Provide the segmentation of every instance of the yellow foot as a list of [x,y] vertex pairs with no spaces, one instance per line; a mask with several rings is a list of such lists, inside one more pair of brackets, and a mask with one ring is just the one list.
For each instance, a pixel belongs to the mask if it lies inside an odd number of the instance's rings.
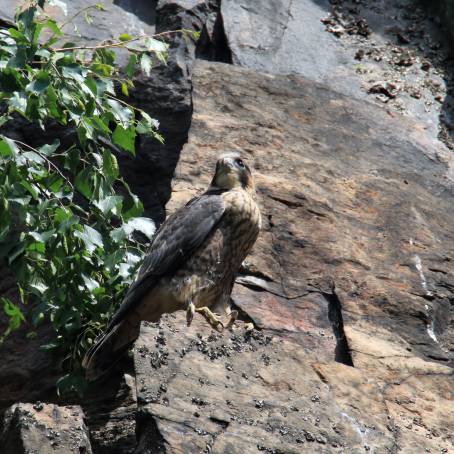
[[207,320],[213,328],[221,332],[222,332],[225,327],[223,322],[207,307],[199,307],[201,308],[196,308],[195,311],[200,313],[204,315]]
[[236,320],[238,316],[238,311],[234,310],[232,311],[231,311],[229,315],[229,319],[226,325],[225,326],[227,329],[231,327],[232,327]]
[[253,323],[245,323],[244,328],[247,332],[254,330],[254,328],[255,328]]
[[186,314],[187,322],[187,326],[190,326],[191,322],[192,322],[195,311],[196,310],[195,307],[194,303],[191,301],[189,301],[187,308]]

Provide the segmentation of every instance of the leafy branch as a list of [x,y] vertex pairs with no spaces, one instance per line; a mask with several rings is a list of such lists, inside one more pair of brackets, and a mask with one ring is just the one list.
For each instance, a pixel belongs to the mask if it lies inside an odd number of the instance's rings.
[[[19,300],[0,299],[9,324],[0,341],[26,321],[32,328],[45,321],[51,324],[55,333],[54,340],[42,348],[55,351],[64,356],[63,369],[66,373],[58,383],[58,389],[82,391],[84,384],[80,371],[80,359],[97,334],[103,329],[132,279],[144,253],[144,245],[135,240],[134,232],[140,232],[148,239],[154,234],[154,222],[142,216],[144,206],[121,177],[116,157],[105,144],[113,143],[114,148],[135,156],[135,140],[138,135],[148,135],[162,142],[157,120],[122,99],[133,86],[133,78],[138,68],[149,75],[154,63],[166,62],[168,45],[162,38],[173,33],[192,33],[187,31],[164,32],[158,35],[133,37],[127,34],[120,35],[118,41],[91,46],[77,46],[69,43],[53,47],[65,37],[62,28],[78,15],[100,5],[85,8],[60,26],[43,11],[44,0],[28,1],[15,18],[15,27],[0,30],[0,100],[4,107],[0,116],[0,255],[17,277]],[[10,125],[18,123],[20,117],[39,127],[46,143],[39,145],[8,136]],[[73,137],[69,146],[47,136],[50,125],[71,129]],[[120,48],[130,53],[128,63],[122,69],[118,66],[114,50]],[[65,7],[61,0],[48,0],[55,5]]]

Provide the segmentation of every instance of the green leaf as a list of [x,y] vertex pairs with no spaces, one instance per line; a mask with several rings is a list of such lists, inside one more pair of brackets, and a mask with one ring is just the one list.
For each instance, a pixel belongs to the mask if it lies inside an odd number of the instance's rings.
[[82,231],[76,230],[74,233],[75,236],[79,238],[83,241],[88,252],[91,254],[95,251],[97,247],[103,248],[103,242],[101,234],[96,230],[88,225],[84,225]]
[[111,131],[110,130],[108,127],[108,123],[107,125],[101,118],[94,116],[96,117],[92,117],[92,121],[95,128],[104,135],[109,136]]
[[134,231],[138,231],[144,234],[148,239],[152,238],[155,232],[156,228],[155,223],[151,219],[143,217],[137,217],[131,219],[120,227],[113,230],[110,235],[112,239],[116,242],[122,242],[127,238],[131,236]]
[[21,311],[18,306],[13,303],[10,299],[3,297],[0,300],[0,304],[3,304],[3,309],[8,319],[8,326],[6,330],[0,338],[0,345],[8,335],[13,331],[19,328],[21,324],[25,319]]
[[98,201],[95,201],[94,204],[104,215],[108,214],[112,212],[117,215],[122,210],[117,210],[117,209],[122,202],[123,198],[124,197],[118,196],[108,196],[103,199]]
[[137,56],[133,53],[132,53],[129,58],[128,64],[125,66],[124,70],[128,77],[131,78],[134,76],[135,70],[137,63]]
[[159,124],[158,120],[151,118],[146,112],[142,111],[141,113],[142,117],[140,121],[138,123],[136,127],[136,129],[137,133],[142,134],[151,134],[155,132],[158,128]]
[[59,100],[57,94],[52,86],[49,86],[47,90],[47,107],[49,111],[50,116],[60,122],[60,124],[66,124],[66,117],[63,112],[59,105]]
[[99,283],[97,281],[90,277],[85,274],[82,274],[82,278],[84,282],[85,285],[90,292],[92,292],[96,289],[100,287]]
[[107,104],[112,108],[112,113],[117,121],[119,121],[124,128],[128,128],[130,123],[133,118],[133,110],[126,107],[121,104],[117,100],[111,99],[107,99]]
[[85,168],[77,174],[74,183],[74,185],[78,191],[88,199],[90,199],[93,193],[93,186],[92,169],[88,168]]
[[11,117],[7,115],[2,115],[4,116],[0,116],[0,127],[1,127],[8,122],[11,118]]
[[122,33],[124,34],[119,35],[119,40],[124,42],[125,41],[129,41],[133,39],[133,38],[130,34],[126,33]]
[[26,110],[27,104],[27,99],[26,95],[22,92],[14,92],[12,97],[9,99],[8,104],[11,110],[15,110],[24,115]]
[[48,19],[45,23],[45,27],[52,31],[55,35],[60,36],[63,34],[56,21],[52,19]]
[[38,296],[44,294],[48,289],[49,288],[44,282],[41,278],[36,277],[35,276],[29,284],[30,289],[34,292],[33,293],[37,294]]
[[132,194],[128,194],[130,195],[124,199],[123,206],[123,218],[127,221],[132,218],[140,216],[143,212],[143,205],[136,195]]
[[103,153],[103,173],[105,177],[108,184],[112,185],[115,180],[119,177],[119,168],[117,160],[115,156],[106,148]]
[[[118,266],[121,261],[122,261],[125,254],[125,249],[119,248],[117,248],[113,253],[108,255],[105,260],[104,264],[111,274]],[[125,236],[122,238],[126,238],[126,234]],[[112,238],[112,234],[113,230],[111,233]]]
[[163,53],[167,52],[169,46],[168,44],[164,42],[151,37],[147,37],[145,40],[145,45],[148,51],[152,52]]
[[136,132],[134,127],[130,127],[126,129],[119,124],[116,128],[112,136],[112,139],[115,144],[134,155],[135,153],[135,140]]
[[147,77],[151,75],[150,74],[152,66],[152,61],[150,57],[145,53],[144,52],[141,56],[140,61],[142,71],[146,74]]
[[27,234],[35,240],[42,243],[46,243],[55,233],[55,229],[50,229],[52,230],[42,232],[42,233],[36,231],[30,232]]
[[50,79],[49,74],[47,71],[39,71],[36,75],[34,79],[25,87],[27,91],[29,91],[37,94],[41,93],[47,89],[50,83]]
[[52,144],[46,144],[38,148],[39,152],[47,156],[52,156],[59,147],[60,145],[60,141],[57,139],[56,138]]
[[19,150],[15,142],[7,137],[0,135],[0,156],[4,158],[12,156],[16,156],[19,154]]
[[63,66],[62,69],[62,73],[65,78],[73,79],[81,84],[84,84],[87,73],[87,70],[77,64],[72,64],[74,65]]
[[155,223],[151,219],[143,217],[137,217],[130,219],[127,223],[127,230],[134,231],[134,230],[139,231],[150,239],[152,238],[155,232],[156,228]]
[[12,68],[22,68],[26,65],[27,59],[28,61],[27,54],[25,48],[20,48],[21,44],[19,42],[18,44],[18,48],[14,55],[9,59],[7,63],[7,67]]
[[24,85],[24,79],[21,75],[20,71],[14,68],[9,67],[5,67],[0,73],[0,89],[5,92],[14,92],[18,90],[22,90]]

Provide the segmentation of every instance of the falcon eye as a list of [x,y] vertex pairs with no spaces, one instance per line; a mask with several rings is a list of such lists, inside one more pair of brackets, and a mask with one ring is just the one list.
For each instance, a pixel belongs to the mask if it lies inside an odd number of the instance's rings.
[[240,159],[236,159],[235,161],[237,165],[241,168],[245,168],[244,162]]

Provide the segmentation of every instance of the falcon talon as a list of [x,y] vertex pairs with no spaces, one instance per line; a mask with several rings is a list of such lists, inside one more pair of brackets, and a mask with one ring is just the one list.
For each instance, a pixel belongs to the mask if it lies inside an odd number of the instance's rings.
[[249,332],[255,329],[255,327],[253,323],[246,323],[244,326],[245,331]]
[[229,314],[229,320],[225,328],[229,329],[230,328],[233,326],[238,317],[238,311],[234,310]]
[[195,311],[195,307],[193,302],[191,301],[190,301],[187,308],[186,316],[187,322],[187,326],[190,326],[192,322]]
[[208,307],[204,306],[205,307],[196,308],[195,311],[200,313],[204,315],[204,316],[211,326],[219,332],[223,331],[225,327],[224,323],[220,320],[219,320],[218,316],[213,313]]

